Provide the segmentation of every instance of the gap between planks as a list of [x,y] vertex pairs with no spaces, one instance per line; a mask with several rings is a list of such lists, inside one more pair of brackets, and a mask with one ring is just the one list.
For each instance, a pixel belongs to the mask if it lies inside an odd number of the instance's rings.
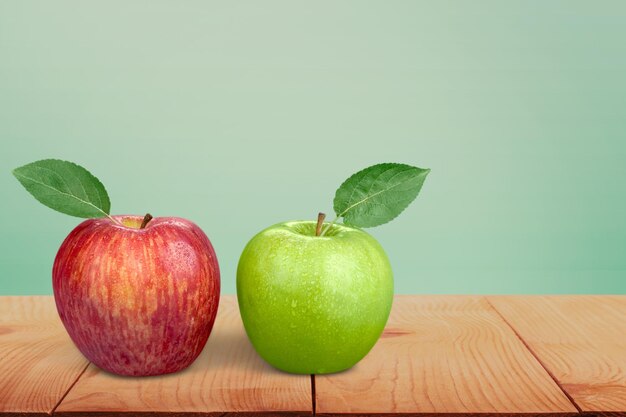
[[316,399],[315,380],[315,374],[311,374],[310,377],[311,392],[312,406],[312,414],[316,416]]
[[576,409],[579,413],[583,413],[582,409],[576,402],[573,398],[564,388],[555,376],[538,356],[530,346],[527,342],[515,328],[500,312],[494,305],[490,302],[489,297],[484,297],[487,303],[507,326],[510,328],[519,340],[551,378],[563,393]]
[[55,415],[56,410],[66,397],[79,380],[83,375],[91,363],[92,362],[87,362],[87,363],[83,369],[78,375],[77,377],[68,388],[66,391],[59,400],[54,406],[50,413],[51,415]]

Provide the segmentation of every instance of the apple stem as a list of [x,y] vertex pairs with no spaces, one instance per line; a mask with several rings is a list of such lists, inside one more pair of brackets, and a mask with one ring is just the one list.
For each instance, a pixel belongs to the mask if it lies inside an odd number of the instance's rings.
[[146,214],[144,217],[140,226],[140,229],[144,229],[147,225],[153,218],[153,217],[150,213],[146,213]]
[[320,212],[318,215],[316,230],[316,236],[320,236],[322,229],[323,223],[326,216],[325,213]]

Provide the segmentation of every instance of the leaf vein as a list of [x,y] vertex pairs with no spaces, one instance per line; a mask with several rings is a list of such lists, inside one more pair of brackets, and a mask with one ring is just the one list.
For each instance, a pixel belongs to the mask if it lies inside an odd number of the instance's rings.
[[357,206],[366,202],[380,194],[388,191],[404,183],[401,182],[399,183],[394,185],[373,194],[353,204],[343,211],[339,216],[339,217],[343,217],[347,212]]

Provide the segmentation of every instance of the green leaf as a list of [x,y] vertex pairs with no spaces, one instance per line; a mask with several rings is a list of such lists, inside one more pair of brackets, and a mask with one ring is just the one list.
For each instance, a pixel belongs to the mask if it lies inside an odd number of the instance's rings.
[[53,159],[45,159],[28,164],[13,170],[13,174],[27,190],[41,203],[57,211],[74,216],[84,218],[92,218],[108,216],[110,212],[110,201],[107,193],[102,183],[86,169],[71,162]]
[[403,164],[393,163],[384,163],[371,166],[353,175],[342,184],[337,191],[334,200],[334,209],[338,217],[343,217],[345,224],[360,227],[373,227],[389,222],[399,215],[417,196],[430,169],[423,169]]

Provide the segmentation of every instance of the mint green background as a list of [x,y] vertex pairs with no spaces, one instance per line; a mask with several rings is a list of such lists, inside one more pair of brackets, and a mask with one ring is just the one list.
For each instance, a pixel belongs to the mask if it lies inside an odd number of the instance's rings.
[[0,2],[0,294],[51,293],[51,267],[58,245],[80,220],[51,211],[33,200],[10,174],[11,168],[45,157],[65,158],[86,166],[107,185],[114,213],[177,215],[197,222],[211,238],[220,260],[224,293],[235,293],[235,267],[245,243],[260,229],[282,220],[313,219],[319,210],[331,212],[334,190],[348,175],[370,164],[386,161],[404,162],[433,169],[419,197],[396,221],[370,231],[387,250],[396,274],[396,293],[626,293],[626,1],[340,1],[297,2],[119,1],[97,2],[71,1],[37,2],[18,0]]

